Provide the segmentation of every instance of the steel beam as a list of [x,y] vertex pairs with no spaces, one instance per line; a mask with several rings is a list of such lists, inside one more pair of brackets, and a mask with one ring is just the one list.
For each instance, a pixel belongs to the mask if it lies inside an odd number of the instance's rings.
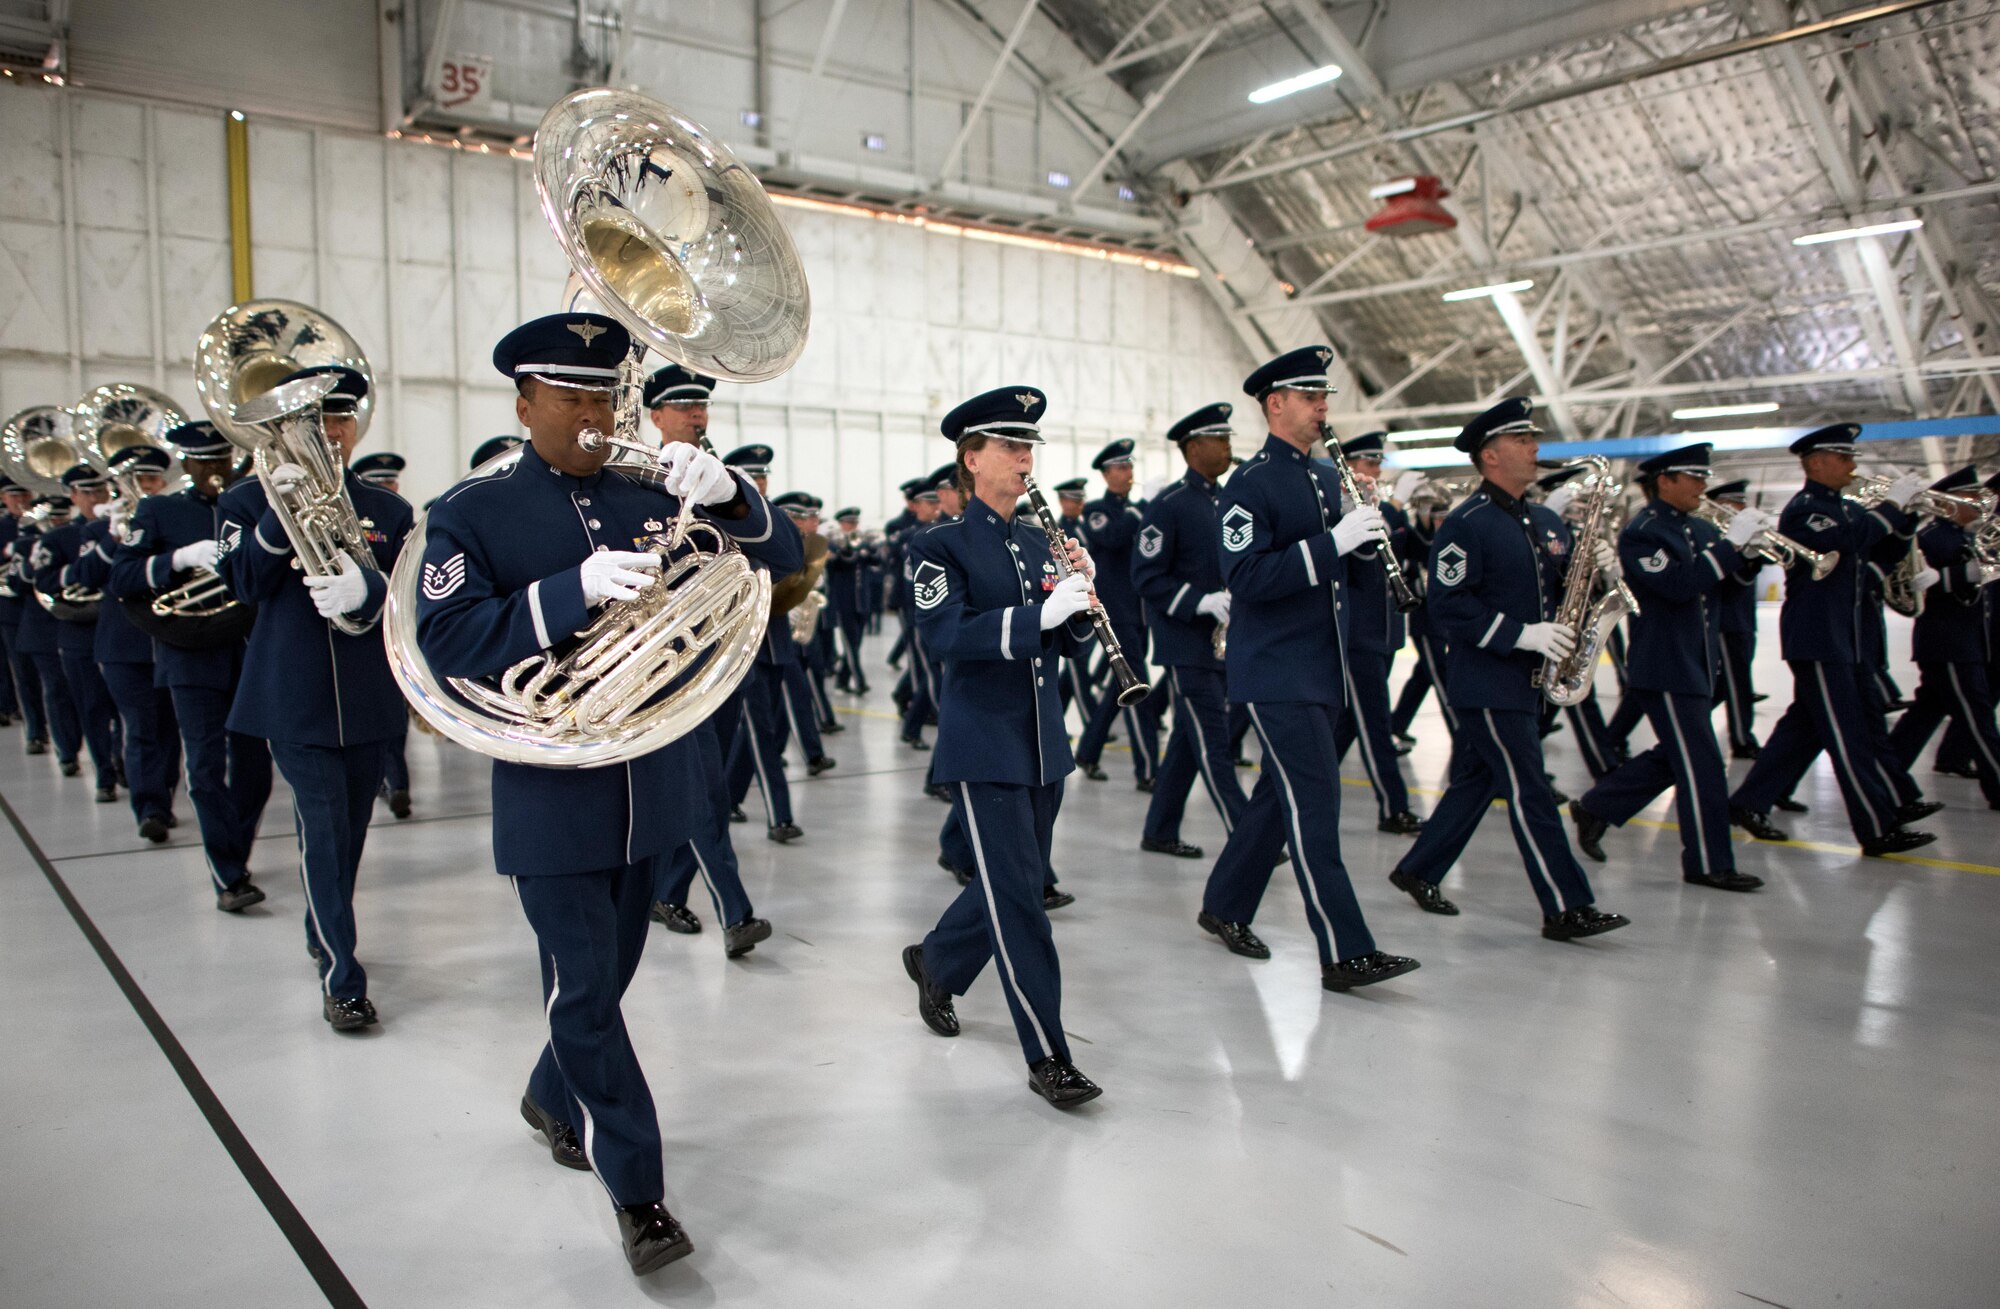
[[987,77],[936,173],[936,183],[942,185],[957,164],[974,127],[994,89],[1005,72],[1016,49],[1038,7],[1038,0],[1024,0],[1021,10],[1006,37]]
[[1100,180],[1106,169],[1135,133],[1170,94],[1182,78],[1207,51],[1220,34],[1218,29],[1212,27],[1194,46],[1170,75],[1158,86],[1148,91],[1137,110],[1076,185],[1071,200],[1076,200]]

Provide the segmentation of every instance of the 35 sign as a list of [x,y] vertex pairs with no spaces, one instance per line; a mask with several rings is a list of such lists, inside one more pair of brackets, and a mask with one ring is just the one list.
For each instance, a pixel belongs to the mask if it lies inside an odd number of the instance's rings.
[[488,109],[491,102],[492,57],[484,55],[454,55],[446,58],[440,68],[437,103],[439,109],[465,109],[477,111]]

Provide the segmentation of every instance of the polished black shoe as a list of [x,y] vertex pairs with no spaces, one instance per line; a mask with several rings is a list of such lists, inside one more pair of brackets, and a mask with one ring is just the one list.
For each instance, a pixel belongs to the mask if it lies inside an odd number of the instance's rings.
[[1541,933],[1546,938],[1559,941],[1568,941],[1597,935],[1629,925],[1630,920],[1623,915],[1601,911],[1592,904],[1567,910],[1556,916],[1545,918]]
[[266,894],[246,876],[217,894],[217,908],[223,912],[236,913],[262,902]]
[[740,805],[732,807],[729,817],[729,821],[734,824],[748,823],[747,815]]
[[1871,842],[1863,842],[1861,846],[1862,854],[1867,857],[1880,857],[1884,855],[1903,852],[1930,844],[1937,838],[1931,833],[1898,828]]
[[1741,828],[1760,840],[1781,842],[1790,840],[1788,835],[1774,826],[1766,815],[1740,807],[1732,806],[1729,811],[1730,820],[1733,825]]
[[1761,878],[1731,870],[1715,874],[1684,874],[1683,881],[1689,884],[1736,892],[1750,892],[1758,890],[1764,885]]
[[141,838],[153,843],[162,843],[168,839],[168,825],[159,815],[149,815],[138,824],[138,833]]
[[920,736],[915,737],[902,737],[902,743],[912,750],[921,752],[931,750],[930,744]]
[[695,1247],[678,1222],[661,1202],[620,1207],[616,1215],[624,1252],[633,1273],[642,1277],[692,1253]]
[[788,822],[771,827],[767,831],[767,839],[777,843],[788,843],[803,836],[803,829],[795,823]]
[[1142,793],[1153,793],[1155,789],[1155,779],[1151,777],[1145,777],[1135,780],[1135,789]]
[[1322,968],[1322,985],[1324,990],[1342,992],[1369,985],[1414,971],[1420,967],[1419,961],[1411,958],[1374,951]]
[[1219,939],[1231,953],[1265,961],[1270,958],[1270,949],[1254,932],[1248,924],[1224,922],[1203,910],[1197,917],[1197,924],[1205,931]]
[[1233,761],[1235,768],[1248,769],[1256,766],[1247,756],[1239,755]]
[[1735,760],[1754,761],[1760,757],[1761,749],[1757,746],[1731,748],[1731,758]]
[[1553,801],[1558,807],[1569,803],[1570,797],[1558,787],[1551,775],[1544,775]]
[[924,788],[925,794],[942,803],[948,804],[952,803],[953,798],[949,787],[942,784],[931,784]]
[[1946,806],[1941,802],[1920,799],[1898,807],[1895,815],[1897,826],[1906,826],[1943,810]]
[[399,820],[410,818],[412,810],[412,804],[410,792],[406,790],[392,790],[388,796],[388,805],[393,817]]
[[590,1166],[573,1128],[567,1124],[557,1122],[530,1097],[525,1095],[520,1104],[521,1115],[528,1124],[547,1139],[552,1159],[562,1167],[589,1172]]
[[1067,1061],[1055,1058],[1046,1058],[1029,1065],[1029,1087],[1056,1108],[1069,1109],[1094,1099],[1102,1094],[1103,1090]]
[[80,762],[73,760],[59,761],[59,771],[63,777],[76,777],[80,772]]
[[1107,781],[1107,775],[1098,763],[1092,762],[1090,763],[1079,763],[1078,770],[1085,777],[1094,781]]
[[750,917],[734,925],[726,927],[724,933],[726,958],[735,958],[750,952],[758,943],[768,939],[772,933],[771,924],[765,919]]
[[1143,851],[1164,854],[1181,858],[1200,858],[1204,855],[1202,848],[1177,839],[1165,840],[1149,838],[1142,838],[1140,845]]
[[1769,695],[1765,693],[1753,693],[1751,699],[1753,703],[1760,703],[1770,699]]
[[655,900],[651,907],[651,917],[674,933],[692,935],[702,933],[703,926],[699,917],[683,904],[675,904]]
[[178,817],[169,811],[161,819],[167,828],[171,830],[178,827]]
[[1774,807],[1782,812],[1795,813],[1804,813],[1809,812],[1809,807],[1790,797],[1782,797],[1774,802]]
[[1412,873],[1398,870],[1392,872],[1388,878],[1392,886],[1409,894],[1420,909],[1426,912],[1443,916],[1456,916],[1461,912],[1456,905],[1443,896],[1438,886]]
[[323,1016],[336,1032],[355,1031],[378,1023],[378,1015],[371,1001],[365,997],[338,999],[327,995],[323,1000]]
[[1934,767],[1933,771],[1943,775],[1977,780],[1978,774],[1976,767],[1970,764],[1954,765],[1939,764]]
[[306,947],[309,958],[324,971],[326,964],[325,952],[316,940],[308,940]]
[[926,1025],[935,1033],[943,1037],[955,1037],[960,1034],[960,1023],[955,1013],[953,996],[930,982],[923,962],[922,945],[918,943],[906,947],[902,955],[906,973],[919,989],[919,1013]]
[[115,803],[118,798],[117,787],[113,786],[102,786],[97,788],[95,794],[95,802],[101,804]]
[[938,866],[951,873],[960,886],[969,885],[974,875],[973,870],[960,868],[952,864],[945,855],[940,854],[937,861]]
[[1423,821],[1411,812],[1406,810],[1391,815],[1378,821],[1377,830],[1384,833],[1415,836],[1423,831]]
[[1608,831],[1609,823],[1584,809],[1579,800],[1569,804],[1568,813],[1576,828],[1576,842],[1579,849],[1596,862],[1605,862],[1607,857],[1601,843],[1602,837]]
[[1416,739],[1412,733],[1391,731],[1392,739],[1396,744],[1407,747],[1414,746]]
[[822,755],[816,758],[807,761],[807,767],[808,775],[815,777],[836,767],[838,762],[828,755]]
[[13,714],[4,711],[0,711],[0,728],[12,727],[14,720]]
[[821,734],[835,734],[845,731],[845,726],[834,719],[828,719],[818,724],[818,729]]
[[28,755],[42,755],[48,752],[48,743],[45,739],[31,738],[26,742],[25,751]]
[[1043,905],[1045,912],[1064,908],[1074,903],[1076,899],[1074,895],[1053,886],[1049,886],[1044,888],[1043,899]]
[[1400,757],[1409,755],[1413,750],[1413,743],[1402,741],[1392,741],[1392,748],[1395,754]]

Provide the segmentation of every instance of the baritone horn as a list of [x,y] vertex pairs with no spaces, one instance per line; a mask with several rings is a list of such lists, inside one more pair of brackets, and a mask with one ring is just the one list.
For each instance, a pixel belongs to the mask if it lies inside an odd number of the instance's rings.
[[[1839,551],[1816,552],[1768,527],[1756,534],[1744,549],[1744,553],[1765,558],[1787,571],[1802,564],[1810,568],[1812,581],[1822,580],[1838,566],[1841,556]],[[1704,499],[1696,508],[1693,516],[1708,522],[1726,532],[1738,511],[1715,501]]]

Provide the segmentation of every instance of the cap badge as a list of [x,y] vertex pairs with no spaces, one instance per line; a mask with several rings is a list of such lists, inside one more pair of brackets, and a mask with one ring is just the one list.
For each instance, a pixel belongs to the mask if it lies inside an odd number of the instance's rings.
[[1031,393],[1016,393],[1013,398],[1020,404],[1025,411],[1033,409],[1038,397]]
[[1327,366],[1330,362],[1333,356],[1331,350],[1323,348],[1315,349],[1314,353],[1323,367]]
[[659,520],[650,518],[643,523],[643,529],[649,532],[657,532],[663,530],[664,524]]
[[581,338],[586,347],[591,345],[596,337],[605,333],[608,329],[596,324],[584,322],[567,324],[567,329]]

